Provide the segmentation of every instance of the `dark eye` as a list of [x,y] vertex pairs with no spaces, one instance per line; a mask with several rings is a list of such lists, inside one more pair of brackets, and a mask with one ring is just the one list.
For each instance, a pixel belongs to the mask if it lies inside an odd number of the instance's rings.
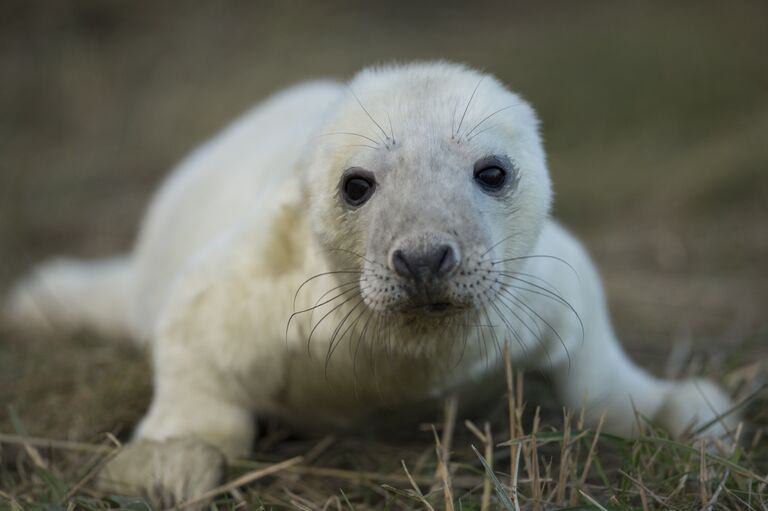
[[372,195],[375,189],[375,181],[372,174],[368,171],[358,168],[351,168],[346,171],[342,180],[341,190],[343,198],[348,205],[353,206],[359,206],[366,202]]
[[491,156],[478,160],[475,165],[474,176],[475,181],[487,192],[495,192],[501,190],[509,180],[510,175],[514,174],[515,168],[508,158],[500,156]]
[[498,167],[487,167],[475,174],[475,179],[484,187],[490,189],[498,189],[502,187],[506,181],[506,172]]

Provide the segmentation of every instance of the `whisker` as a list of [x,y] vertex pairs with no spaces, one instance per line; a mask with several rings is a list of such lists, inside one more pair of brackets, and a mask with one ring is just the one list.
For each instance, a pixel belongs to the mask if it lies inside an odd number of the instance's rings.
[[499,123],[495,123],[485,127],[470,137],[471,136],[467,136],[467,141],[471,141],[472,140],[483,133],[492,129],[499,127]]
[[347,144],[343,146],[346,147],[363,147],[375,150],[380,150],[381,148],[382,147],[373,146],[366,144]]
[[520,106],[520,103],[516,103],[514,104],[505,106],[501,108],[486,116],[464,135],[465,137],[469,137],[475,129],[476,129],[480,126],[485,122],[494,116],[504,111],[517,106]]
[[484,360],[484,364],[487,371],[488,368],[488,352],[487,343],[484,331],[484,326],[480,320],[479,312],[475,309],[476,324],[477,324],[476,328],[482,341],[481,350]]
[[[361,339],[365,332],[365,328],[367,327],[368,320],[369,322],[371,318],[371,315],[373,315],[375,311],[365,306],[364,311],[367,311],[371,313],[368,318],[364,324],[364,329],[360,332],[360,336],[358,338],[358,343],[360,339]],[[347,352],[349,356],[352,356],[353,352],[353,343],[350,339],[350,341],[348,344],[348,350]]]
[[[485,258],[486,255],[499,245],[504,242],[514,237],[520,235],[517,232],[503,238],[486,250],[480,257],[481,260]],[[516,212],[517,210],[516,208],[512,213]]]
[[334,291],[346,286],[354,285],[365,281],[361,279],[351,281],[344,283],[329,290],[324,293],[318,299],[315,304],[313,308],[316,308],[322,305],[320,303],[326,296]]
[[[467,322],[463,322],[458,325],[462,328],[463,335],[462,336],[462,343],[461,350],[454,366],[454,369],[458,368],[460,364],[463,359],[466,349],[468,341],[469,328],[471,325]],[[465,319],[466,313],[462,314],[462,320]]]
[[377,313],[377,318],[374,336],[369,346],[369,365],[373,374],[373,378],[377,395],[384,409],[394,409],[391,403],[382,390],[382,383],[381,379],[382,373],[378,368],[381,361],[376,355],[382,352],[375,352],[373,348],[384,344],[384,350],[388,372],[383,373],[389,375],[388,383],[390,386],[398,384],[399,380],[392,380],[391,375],[391,360],[392,354],[391,349],[392,329],[394,321],[391,315],[382,313]]
[[499,359],[503,358],[503,351],[499,342],[498,337],[496,334],[496,325],[493,324],[488,313],[487,306],[482,308],[482,311],[490,325],[491,337],[494,342],[497,352]]
[[[363,288],[368,289],[371,285],[367,283],[364,279],[360,279],[360,283],[365,283],[365,285],[353,286],[343,292],[345,294],[351,291],[356,290],[362,295]],[[311,310],[309,319],[310,323],[314,320],[315,311],[319,309],[322,304],[321,305]]]
[[516,275],[502,272],[499,272],[499,277],[501,277],[514,280],[535,288],[536,289],[530,289],[518,286],[510,286],[522,291],[526,291],[544,296],[556,301],[569,308],[574,315],[580,318],[579,314],[570,302],[558,294],[546,288],[528,280],[521,278]]
[[[355,346],[353,358],[353,393],[357,398],[357,358],[359,350],[361,343],[364,338],[372,318],[376,317],[378,322],[378,315],[372,310],[370,310],[370,313],[366,321],[359,337]],[[351,351],[352,343],[350,343],[350,355],[352,354]]]
[[[522,338],[519,333],[504,316],[495,304],[494,300],[488,303],[493,306],[499,316],[504,323],[508,330],[513,336],[522,350],[525,359],[529,361],[529,356],[527,348]],[[483,293],[484,295],[487,293]]]
[[379,345],[382,332],[382,328],[379,328],[379,324],[377,324],[377,331],[374,340],[368,345],[369,355],[369,365],[370,365],[377,394],[381,403],[386,405],[386,400],[382,391],[380,374],[377,370],[377,357],[375,356],[374,345]]
[[380,314],[381,320],[385,322],[386,334],[386,345],[385,350],[387,361],[391,369],[392,355],[392,332],[395,321],[385,321],[389,317],[389,316],[385,314]]
[[295,310],[297,296],[303,287],[311,281],[321,277],[329,275],[346,274],[361,274],[364,272],[357,270],[341,270],[339,271],[330,271],[321,273],[313,276],[307,279],[298,287],[294,296],[293,303],[293,307]]
[[[490,324],[491,319],[488,315],[488,306],[492,307],[501,321],[501,322],[506,324],[506,318],[501,314],[496,306],[496,304],[492,302],[488,302],[484,308],[483,306],[483,311]],[[496,328],[495,326],[491,329],[491,333],[493,337],[493,340],[496,345],[496,353],[500,359],[504,358],[504,351],[501,347],[501,343],[499,343],[499,339],[496,333]]]
[[512,278],[520,276],[528,278],[532,280],[540,282],[543,288],[543,289],[552,293],[560,295],[562,294],[557,287],[547,280],[534,274],[509,270],[510,271],[498,270],[487,270],[487,274],[495,274],[506,277]]
[[550,255],[544,254],[532,254],[534,255],[519,256],[511,258],[503,259],[491,262],[492,265],[503,264],[501,263],[516,261],[539,258],[549,259],[554,260],[560,262],[564,264],[571,269],[575,276],[580,280],[578,273],[572,265],[565,260],[557,256]]
[[[551,367],[553,366],[550,352],[543,338],[543,334],[540,327],[529,313],[523,309],[517,304],[513,302],[507,302],[503,296],[499,295],[497,296],[499,303],[505,307],[531,334],[535,338],[537,339],[539,344],[543,349]],[[511,307],[511,305],[515,305],[523,312],[527,314],[529,318],[533,321],[539,331],[537,335],[530,327]],[[523,345],[518,337],[518,341],[525,350],[524,343]],[[528,357],[527,352],[525,354],[526,358]]]
[[367,140],[377,145],[380,145],[380,142],[366,135],[354,132],[331,132],[329,133],[324,133],[319,135],[315,138],[338,135],[343,135],[356,136]]
[[347,303],[352,300],[360,297],[360,292],[346,299],[342,302],[334,307],[329,311],[315,324],[311,330],[307,340],[307,352],[309,357],[311,358],[311,354],[310,345],[312,337],[314,333],[319,326],[328,316]]
[[343,326],[357,307],[364,303],[364,299],[360,299],[347,313],[335,328],[329,342],[329,346],[326,355],[324,368],[325,378],[327,381],[328,369],[331,357],[335,350],[341,342],[346,334],[355,324],[366,310],[365,305],[362,310],[348,326],[337,340],[336,337]]
[[[334,301],[344,295],[356,289],[354,286],[346,290],[327,300],[322,303],[318,303],[314,306],[300,311],[296,311],[291,314],[287,322],[285,334],[287,343],[288,338],[288,334],[290,327],[291,323],[295,316],[308,312],[316,310],[316,309]],[[344,285],[357,284],[357,282],[353,282]],[[342,286],[337,286],[336,290],[337,289]]]
[[[364,305],[363,308],[353,320],[336,339],[336,336],[346,320],[359,305],[364,304],[364,299],[359,301],[347,314],[347,316],[340,322],[330,340],[329,343],[328,360],[336,350],[343,340],[347,333],[351,331],[355,326],[360,317],[366,312],[370,310]],[[351,333],[350,338],[355,334]]]
[[[445,336],[454,323],[454,317],[449,317],[447,318],[440,318],[439,323],[439,330],[434,336],[435,339],[446,339],[449,337]],[[451,360],[447,357],[446,358],[445,363],[449,365]],[[442,369],[446,369],[449,367],[447,365]],[[449,349],[452,350],[453,348],[452,344]]]
[[342,248],[330,248],[329,251],[337,251],[346,253],[353,256],[357,257],[370,264],[375,265],[381,267],[385,266],[381,264],[369,259],[358,253],[351,250],[346,249]]
[[566,353],[568,360],[568,367],[571,368],[571,358],[570,353],[564,341],[558,331],[545,319],[534,309],[513,293],[506,289],[502,289],[502,291],[507,293],[509,297],[519,304],[521,306],[529,310],[533,314],[549,328],[557,338]]
[[536,294],[548,298],[561,304],[568,308],[572,312],[579,323],[581,331],[582,343],[584,338],[585,332],[583,322],[580,315],[570,303],[559,295],[545,288],[527,280],[511,275],[500,273],[500,277],[508,278],[532,286],[537,289],[531,289],[506,283],[505,286],[518,290]]
[[523,357],[527,364],[529,360],[530,360],[526,344],[523,342],[522,337],[515,327],[511,323],[508,319],[505,318],[498,306],[495,302],[490,302],[490,304],[501,318],[506,327],[504,339],[504,349],[507,353],[510,349],[510,338],[508,334],[511,334],[515,339],[518,345],[521,349],[523,353]]
[[523,283],[532,287],[544,293],[549,297],[559,302],[564,305],[570,305],[563,297],[556,293],[540,285],[520,277],[516,274],[504,272],[498,272],[498,276],[504,278],[511,279],[515,281]]
[[507,298],[501,294],[497,294],[495,298],[521,323],[532,336],[541,339],[543,336],[540,326],[536,323],[532,316],[527,311],[523,310],[522,312],[526,313],[528,317],[533,323],[537,327],[538,333],[534,332],[530,325],[519,316],[516,311],[515,311],[510,308],[510,304],[514,305],[518,307],[520,306],[513,302],[509,302]]
[[459,123],[453,136],[453,137],[457,137],[466,116],[468,110],[472,102],[479,87],[486,76],[482,76],[476,85],[465,107],[464,111],[462,115]]
[[[451,353],[453,351],[454,347],[456,341],[455,336],[451,336],[447,335],[449,331],[451,331],[455,325],[455,317],[449,316],[441,321],[442,325],[440,332],[437,337],[439,339],[451,339],[451,344],[448,349]],[[446,356],[445,360],[442,360],[441,369],[444,370],[448,370],[450,366],[450,358]]]
[[349,90],[356,100],[359,105],[368,117],[376,126],[380,130],[387,140],[391,139],[390,138],[380,124],[376,121],[363,104],[352,88],[348,87]]
[[394,144],[395,146],[396,142],[393,129],[392,124],[391,118],[389,112],[387,112],[387,116],[390,129],[390,134],[391,136],[393,146]]
[[455,102],[452,114],[452,122],[451,127],[452,139],[455,135],[455,134],[456,112],[458,108],[459,103],[458,98],[456,102]]
[[[353,323],[349,325],[341,335],[336,342],[336,346],[332,345],[334,344],[333,336],[330,343],[331,347],[331,353],[335,351],[340,344],[347,332],[351,330],[351,328],[355,326],[357,322],[360,318],[366,312],[371,312],[372,315],[375,311],[371,309],[364,305],[363,309],[353,321]],[[354,332],[351,332],[349,339],[349,350],[348,352],[351,356],[352,352],[352,337],[354,337]],[[360,304],[358,303],[352,310],[354,310]],[[370,314],[366,324],[370,320]],[[366,332],[362,331],[361,336]],[[366,289],[370,289],[367,286]]]

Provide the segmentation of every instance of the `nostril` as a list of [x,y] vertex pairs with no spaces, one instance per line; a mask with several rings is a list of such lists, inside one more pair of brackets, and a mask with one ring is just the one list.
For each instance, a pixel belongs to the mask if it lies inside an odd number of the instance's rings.
[[433,274],[437,276],[444,276],[458,266],[458,259],[456,255],[456,251],[449,245],[443,245],[436,250],[438,257],[435,258],[436,263],[432,268]]
[[412,277],[413,273],[411,268],[408,263],[404,254],[403,251],[398,249],[392,253],[391,262],[392,269],[399,275],[403,277]]

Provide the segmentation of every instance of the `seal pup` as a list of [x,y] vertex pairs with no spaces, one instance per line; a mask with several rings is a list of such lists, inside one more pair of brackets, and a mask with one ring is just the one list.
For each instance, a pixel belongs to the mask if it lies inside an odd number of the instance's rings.
[[22,325],[88,326],[102,333],[149,340],[154,364],[154,398],[131,443],[107,468],[105,477],[171,503],[203,492],[217,482],[224,457],[247,455],[255,434],[253,414],[274,415],[302,428],[357,427],[382,408],[407,407],[449,392],[478,392],[472,385],[501,368],[506,350],[514,365],[548,373],[565,407],[586,406],[587,420],[593,423],[605,413],[605,431],[621,435],[634,435],[638,414],[678,436],[694,426],[711,423],[710,433],[724,435],[734,418],[715,419],[731,407],[727,394],[709,381],[665,381],[652,376],[628,360],[612,329],[598,275],[583,247],[549,216],[552,190],[536,116],[531,106],[493,77],[454,63],[430,62],[365,69],[348,83],[314,82],[291,88],[265,101],[183,161],[152,200],[133,254],[101,263],[60,260],[44,265],[14,288],[5,316]]

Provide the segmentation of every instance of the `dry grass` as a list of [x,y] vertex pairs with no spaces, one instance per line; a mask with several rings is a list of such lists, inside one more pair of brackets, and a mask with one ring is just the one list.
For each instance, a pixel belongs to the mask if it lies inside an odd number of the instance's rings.
[[[424,437],[410,439],[410,443],[378,444],[359,439],[283,440],[278,447],[253,454],[256,460],[233,460],[226,483],[204,495],[219,509],[239,509],[244,507],[287,508],[310,510],[337,509],[477,509],[536,510],[559,509],[585,509],[766,510],[768,505],[768,444],[764,439],[768,398],[765,384],[758,386],[758,372],[751,368],[732,373],[731,385],[740,389],[739,413],[747,407],[747,421],[734,432],[734,439],[673,440],[638,417],[639,438],[629,440],[601,433],[601,427],[585,429],[582,412],[565,413],[560,423],[550,419],[543,426],[539,405],[531,415],[530,396],[518,386],[504,397],[508,410],[499,409],[481,431],[469,420],[459,428],[456,399],[448,398],[442,422],[428,426],[433,442]],[[27,436],[20,421],[14,416],[17,433],[0,435],[4,463],[0,471],[1,496],[12,509],[35,509],[52,505],[70,509],[149,508],[141,499],[99,494],[88,486],[98,468],[121,448],[111,436],[100,443],[61,441]],[[200,501],[196,499],[178,505],[181,509]],[[478,440],[483,448],[482,454],[474,445]],[[508,416],[514,417],[514,423],[504,423]],[[493,443],[493,437],[506,440]]]
[[[534,7],[505,2],[390,2],[366,6],[349,2],[253,3],[36,2],[11,0],[0,4],[0,281],[6,284],[36,261],[55,252],[98,257],[127,249],[150,191],[182,154],[260,97],[290,82],[315,76],[347,76],[362,65],[383,60],[443,57],[486,68],[523,93],[540,110],[557,194],[557,214],[585,240],[603,273],[616,327],[631,354],[659,375],[709,374],[726,383],[737,396],[748,397],[739,446],[676,442],[647,427],[642,438],[627,441],[584,429],[578,412],[564,416],[542,381],[509,376],[506,393],[485,416],[466,418],[461,411],[434,418],[436,435],[428,424],[391,439],[359,435],[320,440],[295,438],[278,424],[266,424],[252,459],[234,464],[227,481],[252,481],[217,496],[217,507],[325,509],[624,509],[766,510],[768,396],[763,389],[768,355],[768,143],[768,68],[765,64],[768,12],[764,1],[684,3],[561,2]],[[0,508],[144,508],[140,501],[95,495],[88,484],[95,470],[128,434],[145,409],[152,389],[144,354],[84,334],[66,338],[24,338],[0,331],[0,451]],[[299,455],[303,461],[266,477],[262,471]]]

